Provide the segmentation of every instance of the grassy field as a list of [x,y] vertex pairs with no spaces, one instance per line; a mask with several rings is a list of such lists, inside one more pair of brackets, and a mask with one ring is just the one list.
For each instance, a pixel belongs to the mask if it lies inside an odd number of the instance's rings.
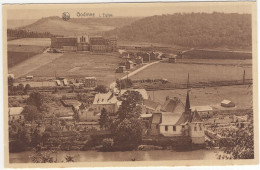
[[240,80],[244,79],[243,78],[243,73],[245,69],[246,73],[245,79],[251,79],[252,77],[252,67],[250,66],[237,66],[229,65],[225,66],[225,65],[202,64],[192,64],[174,63],[176,64],[168,63],[159,63],[154,65],[153,65],[131,77],[131,79],[135,80],[150,79],[159,79],[164,78],[171,82],[171,83],[178,84],[186,83],[187,82],[187,78],[188,72],[190,75],[190,83],[202,82],[215,81]]
[[8,71],[8,73],[13,74],[17,78],[27,75],[28,75],[28,73],[33,71],[34,70],[39,68],[42,66],[47,64],[60,57],[63,54],[57,53],[58,54],[50,53],[42,53],[40,54],[34,55],[34,56],[27,59],[14,66],[9,68]]
[[218,65],[224,65],[241,66],[252,66],[252,60],[250,59],[240,60],[224,59],[226,60],[220,59],[209,59],[211,60],[207,59],[178,59],[177,62],[180,63],[198,64],[206,64],[211,65],[209,64]]
[[204,50],[192,50],[190,51],[189,51],[184,54],[184,58],[195,59],[252,59],[252,53],[246,52],[234,52],[222,51]]
[[62,56],[54,60],[49,63],[38,68],[30,72],[28,74],[40,77],[54,77],[55,72],[57,76],[63,76],[69,78],[80,78],[88,76],[94,76],[98,79],[98,83],[108,85],[106,84],[115,81],[116,76],[118,79],[122,74],[115,74],[115,69],[117,68],[120,61],[119,54],[115,53],[105,53],[103,54],[91,53],[85,52],[87,53],[66,53]]
[[8,52],[8,68],[14,67],[16,65],[32,57],[33,56],[37,55],[39,53],[31,52]]
[[44,46],[26,45],[8,45],[7,49],[8,51],[8,55],[7,53],[8,59],[8,66],[9,68],[14,66],[40,53],[42,53],[45,47]]
[[[231,86],[215,87],[197,88],[191,89],[190,96],[190,98],[191,106],[212,105],[219,105],[222,100],[227,99],[233,101],[236,105],[237,108],[242,109],[246,109],[252,107],[252,87],[247,85],[242,85],[238,86]],[[166,96],[175,97],[176,97],[180,98],[183,103],[185,104],[185,102],[187,91],[186,89],[179,89],[175,90],[167,90],[149,91],[148,93],[150,96],[152,100],[154,95],[154,100],[162,104],[164,103]]]
[[23,39],[19,39],[8,41],[7,44],[10,45],[24,45],[39,46],[49,46],[51,45],[51,41],[50,38],[21,38]]
[[7,49],[8,53],[7,56],[8,64],[8,68],[9,68],[13,67],[34,56],[43,52],[46,47],[50,45],[50,39],[46,38],[22,38],[24,39],[19,39],[8,41]]

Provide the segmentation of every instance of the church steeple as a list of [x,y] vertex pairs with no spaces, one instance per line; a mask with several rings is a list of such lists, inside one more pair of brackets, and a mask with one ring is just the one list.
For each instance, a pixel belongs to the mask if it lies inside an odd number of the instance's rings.
[[191,111],[190,106],[189,93],[189,91],[187,91],[186,102],[185,106],[185,110],[186,112],[190,112]]
[[189,93],[189,74],[188,72],[187,86],[187,94],[186,98],[185,111],[186,113],[190,113],[191,111],[190,106]]

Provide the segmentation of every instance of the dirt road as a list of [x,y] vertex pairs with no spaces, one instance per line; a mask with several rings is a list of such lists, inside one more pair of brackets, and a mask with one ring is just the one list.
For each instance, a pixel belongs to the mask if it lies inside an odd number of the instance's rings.
[[[145,64],[145,65],[137,69],[132,72],[131,72],[127,75],[122,77],[122,78],[119,79],[121,80],[126,79],[128,76],[128,78],[134,75],[143,70],[152,65],[160,62],[161,61],[157,61],[147,64]],[[112,82],[109,87],[111,88],[109,89],[115,89],[116,91],[115,86],[116,88],[116,82]]]

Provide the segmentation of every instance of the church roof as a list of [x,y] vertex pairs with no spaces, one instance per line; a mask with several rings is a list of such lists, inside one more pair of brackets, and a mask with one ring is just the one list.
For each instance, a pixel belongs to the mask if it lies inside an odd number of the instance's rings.
[[187,122],[191,123],[194,122],[202,122],[202,120],[200,116],[197,111],[193,111],[195,112],[184,112],[176,123],[175,125],[179,125],[184,124]]
[[161,110],[164,112],[173,112],[171,113],[175,112],[175,110],[179,104],[180,105],[184,108],[184,105],[179,98],[175,97],[173,99],[171,98],[166,101],[163,105]]
[[191,113],[191,118],[190,122],[202,122],[202,120],[200,116],[197,111],[195,111]]

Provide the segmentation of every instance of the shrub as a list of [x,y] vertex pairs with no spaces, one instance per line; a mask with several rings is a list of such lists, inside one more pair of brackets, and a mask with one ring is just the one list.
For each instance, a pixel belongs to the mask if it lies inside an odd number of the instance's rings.
[[105,151],[111,151],[113,148],[114,142],[112,138],[105,138],[104,140],[103,138],[102,144],[103,148],[101,148]]

